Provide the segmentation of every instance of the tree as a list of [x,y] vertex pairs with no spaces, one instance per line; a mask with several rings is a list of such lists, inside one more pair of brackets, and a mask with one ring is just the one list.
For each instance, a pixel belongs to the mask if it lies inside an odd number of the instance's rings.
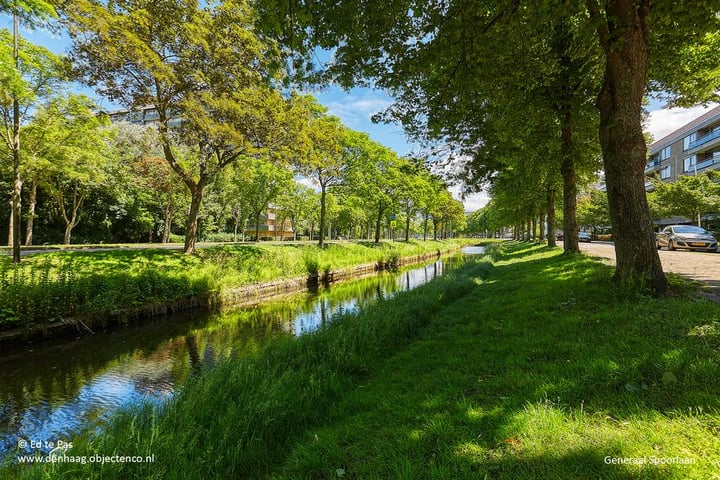
[[660,214],[668,216],[678,215],[691,219],[701,226],[701,217],[703,213],[720,211],[720,173],[711,171],[709,175],[680,176],[676,182],[668,183],[656,179],[653,183],[655,189],[651,196],[651,203],[656,204]]
[[599,190],[593,189],[586,194],[581,196],[578,202],[578,221],[580,225],[592,227],[595,231],[599,227],[610,225],[608,202],[606,193]]
[[405,217],[405,225],[404,232],[405,242],[409,241],[410,227],[412,219],[423,209],[431,192],[431,184],[430,173],[421,165],[409,161],[400,167],[403,173],[403,177],[399,189],[399,202],[400,208]]
[[292,175],[289,171],[279,168],[273,164],[266,160],[260,160],[254,159],[249,161],[248,167],[245,173],[244,184],[245,184],[244,193],[247,198],[249,212],[254,221],[255,231],[255,240],[260,241],[259,231],[260,229],[260,218],[262,214],[267,212],[269,204],[277,197],[282,190],[287,189],[293,180]]
[[355,135],[355,152],[348,165],[347,182],[349,187],[355,195],[363,199],[364,203],[372,214],[372,218],[375,222],[375,243],[380,243],[381,225],[386,214],[390,214],[398,204],[399,193],[403,178],[403,173],[400,168],[402,162],[395,152],[369,139],[365,134]]
[[[20,232],[22,180],[20,170],[20,128],[24,118],[36,100],[50,93],[60,77],[59,59],[48,51],[19,39],[19,26],[21,21],[32,26],[55,17],[56,13],[51,3],[40,0],[1,0],[0,11],[13,13],[13,25],[12,42],[6,30],[0,31],[0,58],[4,65],[3,72],[0,76],[0,115],[3,121],[4,133],[3,138],[12,156],[13,182],[9,235],[11,239],[13,262],[20,263]],[[12,54],[10,55],[7,49],[12,43]]]
[[[39,182],[48,192],[55,202],[57,208],[65,224],[65,229],[63,238],[64,244],[70,244],[72,231],[80,222],[83,204],[91,191],[103,185],[108,177],[108,158],[105,153],[109,148],[111,130],[106,128],[108,120],[94,115],[87,105],[83,105],[71,116],[63,118],[58,125],[34,125],[40,129],[39,135],[47,135],[46,140],[51,149],[44,152],[45,160],[38,176]],[[60,139],[53,141],[51,135],[72,135],[75,140],[64,144]],[[40,115],[52,115],[52,112],[44,111]],[[84,133],[84,135],[75,137],[76,133]],[[78,128],[78,132],[72,130],[74,126]]]
[[154,210],[158,211],[161,224],[160,230],[162,243],[168,243],[176,214],[187,206],[186,189],[164,158],[161,146],[161,141],[158,130],[151,126],[135,125],[124,121],[113,125],[117,133],[116,146],[118,168],[122,170],[122,175],[128,178],[131,185],[126,183],[122,188],[130,188],[139,189],[138,194],[147,196]]
[[[617,262],[615,278],[622,282],[641,280],[659,292],[666,291],[667,285],[656,249],[645,191],[644,169],[647,149],[642,130],[642,100],[648,88],[649,73],[651,87],[697,99],[697,89],[687,89],[689,77],[703,77],[704,71],[686,71],[675,64],[672,73],[661,68],[671,62],[685,61],[680,53],[690,45],[702,42],[708,32],[717,31],[720,23],[717,14],[720,5],[715,1],[703,1],[681,6],[672,1],[658,2],[642,0],[605,1],[604,5],[597,0],[586,0],[589,17],[595,28],[597,38],[604,53],[605,67],[602,87],[598,99],[600,115],[600,135]],[[717,90],[718,79],[714,78],[709,82],[715,86],[709,90],[714,94]]]
[[[101,153],[108,150],[109,131],[107,120],[96,115],[94,104],[84,95],[62,94],[49,98],[45,103],[38,106],[30,122],[21,129],[21,139],[24,146],[22,154],[23,166],[21,170],[24,177],[29,177],[31,181],[26,228],[25,245],[32,245],[33,230],[39,183],[52,184],[51,177],[61,170],[69,171],[76,167],[85,168],[84,162],[97,163],[105,163]],[[68,217],[67,221],[73,224],[73,219]]]
[[312,180],[320,188],[319,235],[318,244],[321,248],[324,244],[326,220],[326,197],[329,189],[342,185],[345,166],[345,158],[343,154],[343,136],[346,135],[345,129],[337,117],[326,115],[326,109],[318,104],[312,97],[305,97],[310,118],[308,129],[308,135],[311,146],[306,155],[301,156],[296,159],[296,167],[302,175]]
[[[198,229],[198,219],[205,189],[221,171],[241,158],[279,158],[285,149],[304,145],[299,134],[303,121],[294,103],[285,99],[272,85],[277,79],[282,57],[272,41],[263,37],[253,27],[254,13],[250,4],[244,0],[231,0],[202,7],[195,0],[169,1],[128,0],[108,3],[90,0],[81,0],[63,5],[73,44],[71,56],[77,73],[101,94],[128,107],[152,105],[159,116],[158,128],[165,159],[189,190],[191,199],[186,225],[185,253],[193,253]],[[192,154],[180,156],[178,150],[182,145],[191,148]]]
[[[616,282],[642,284],[662,293],[668,286],[654,244],[644,186],[645,144],[641,128],[643,96],[650,90],[670,92],[677,104],[717,98],[720,76],[711,74],[717,64],[713,48],[692,48],[697,45],[717,45],[719,1],[710,0],[681,4],[668,0],[587,0],[583,2],[457,1],[442,2],[399,0],[383,2],[308,0],[285,0],[262,12],[272,20],[264,24],[293,45],[300,56],[318,45],[336,50],[325,75],[347,85],[372,79],[380,86],[405,95],[405,105],[420,105],[418,116],[428,119],[417,127],[415,132],[437,135],[466,124],[444,114],[430,115],[446,106],[459,106],[463,113],[484,107],[506,79],[484,70],[497,62],[508,65],[508,59],[520,65],[535,58],[532,49],[523,47],[528,42],[534,43],[534,33],[562,18],[578,37],[593,38],[602,53],[596,57],[586,57],[603,71],[597,102],[600,144],[602,148],[611,219],[616,240]],[[513,41],[496,35],[500,27],[508,27]],[[395,118],[407,118],[412,123],[414,110],[400,111]],[[520,55],[512,55],[516,45],[521,45]],[[425,105],[436,107],[434,111],[422,110]],[[577,82],[576,71],[569,79]],[[355,16],[342,12],[363,12]],[[466,102],[467,97],[477,97],[475,101]],[[699,71],[684,67],[697,66]]]

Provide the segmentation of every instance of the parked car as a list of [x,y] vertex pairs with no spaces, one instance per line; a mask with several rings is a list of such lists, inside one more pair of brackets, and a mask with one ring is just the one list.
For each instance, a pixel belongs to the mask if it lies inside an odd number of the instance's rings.
[[672,225],[666,227],[656,235],[656,244],[658,249],[665,247],[669,250],[673,250],[680,248],[691,250],[701,250],[711,252],[717,252],[717,241],[714,236],[701,227],[686,225]]
[[582,242],[590,242],[592,241],[591,234],[588,232],[580,232],[578,233],[579,241]]

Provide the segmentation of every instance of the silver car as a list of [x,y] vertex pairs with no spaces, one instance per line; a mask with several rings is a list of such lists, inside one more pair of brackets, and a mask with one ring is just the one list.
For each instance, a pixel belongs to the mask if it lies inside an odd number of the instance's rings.
[[669,250],[674,250],[677,248],[692,250],[700,250],[710,252],[717,252],[717,241],[713,235],[704,229],[696,226],[684,225],[672,225],[666,227],[656,235],[656,244],[658,249],[665,247]]
[[588,232],[579,232],[578,235],[579,241],[582,242],[591,242],[592,240],[591,234]]

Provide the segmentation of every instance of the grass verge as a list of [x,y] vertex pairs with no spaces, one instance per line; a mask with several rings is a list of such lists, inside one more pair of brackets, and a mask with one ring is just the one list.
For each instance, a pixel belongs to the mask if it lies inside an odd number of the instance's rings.
[[93,320],[131,308],[155,302],[165,302],[192,297],[220,297],[225,289],[251,284],[295,277],[372,262],[386,262],[391,259],[433,252],[445,252],[456,248],[461,241],[428,241],[424,242],[343,243],[329,244],[324,250],[309,244],[269,245],[265,244],[221,246],[202,249],[195,255],[189,256],[175,250],[152,249],[99,251],[60,251],[25,257],[20,265],[11,264],[9,257],[0,257],[0,329],[27,327],[46,324],[65,318],[74,317]]
[[345,317],[320,332],[293,341],[273,343],[251,359],[233,360],[192,380],[160,416],[150,407],[115,418],[107,433],[73,447],[71,454],[157,455],[155,464],[58,465],[36,469],[20,468],[12,473],[31,478],[116,478],[433,479],[438,478],[497,479],[630,479],[717,478],[720,471],[720,306],[686,295],[688,286],[673,278],[675,296],[658,298],[612,285],[611,269],[582,256],[563,256],[559,250],[530,244],[512,244],[490,269],[489,264],[469,265],[444,278],[371,307],[357,318]]
[[660,299],[637,291],[625,291],[610,283],[611,270],[582,256],[563,257],[559,251],[522,243],[508,249],[489,280],[436,315],[423,338],[395,354],[368,382],[334,406],[324,425],[308,432],[303,440],[295,444],[286,461],[271,472],[270,478],[433,479],[447,478],[484,479],[690,479],[718,478],[720,474],[720,306],[684,295],[688,285],[673,276],[675,296]]

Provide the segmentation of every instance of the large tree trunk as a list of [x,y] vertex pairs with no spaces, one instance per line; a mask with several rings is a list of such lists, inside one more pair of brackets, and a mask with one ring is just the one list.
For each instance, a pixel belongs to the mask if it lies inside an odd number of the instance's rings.
[[577,210],[577,176],[575,171],[572,134],[572,114],[568,106],[562,114],[562,131],[561,172],[563,180],[563,206],[564,210],[563,221],[564,239],[563,243],[564,247],[564,253],[568,254],[580,252],[578,235]]
[[384,210],[384,208],[379,208],[378,210],[378,214],[376,220],[375,241],[376,245],[380,243],[380,241],[381,223],[382,217]]
[[600,115],[600,141],[603,153],[610,216],[615,244],[616,258],[615,281],[649,286],[658,292],[664,292],[668,287],[656,248],[646,195],[644,170],[647,150],[642,130],[642,100],[645,92],[648,60],[647,19],[649,8],[649,1],[617,0],[606,4],[606,22],[599,22],[600,40],[606,56],[606,64],[602,88],[598,100]]
[[28,207],[28,219],[26,225],[26,233],[24,245],[31,246],[33,241],[34,222],[37,200],[37,178],[33,177],[31,185],[29,202]]
[[546,216],[544,212],[541,212],[539,216],[539,241],[542,241],[541,242],[545,240],[545,220]]
[[408,214],[406,219],[405,232],[405,242],[409,242],[409,235],[410,223],[411,223],[410,219],[410,215]]
[[[20,263],[21,241],[20,237],[21,209],[21,199],[22,181],[20,173],[19,161],[20,147],[20,111],[19,100],[15,94],[12,101],[13,105],[13,135],[12,148],[13,170],[13,188],[11,198],[11,222],[9,235],[11,236],[12,256],[13,263]],[[16,11],[14,11],[13,20],[13,55],[16,69],[19,71],[19,18]]]

